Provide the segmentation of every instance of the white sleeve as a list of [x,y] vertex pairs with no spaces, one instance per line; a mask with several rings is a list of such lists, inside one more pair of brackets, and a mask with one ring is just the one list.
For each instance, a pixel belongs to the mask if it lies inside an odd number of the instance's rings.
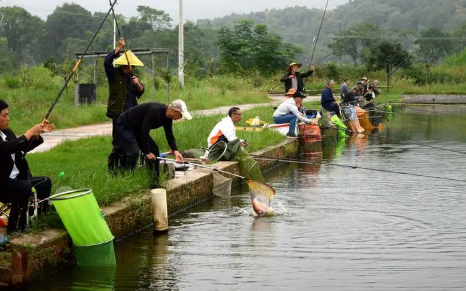
[[288,109],[289,109],[289,111],[293,113],[298,119],[299,120],[303,122],[310,123],[310,119],[306,118],[303,116],[301,114],[298,110],[297,106],[290,105]]
[[236,135],[236,131],[233,122],[225,124],[221,130],[223,134],[227,139],[228,141],[232,141],[238,138]]

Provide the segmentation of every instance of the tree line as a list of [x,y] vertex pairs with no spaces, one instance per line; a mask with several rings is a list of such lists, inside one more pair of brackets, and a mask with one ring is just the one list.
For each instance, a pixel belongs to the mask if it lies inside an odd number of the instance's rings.
[[[459,0],[439,2],[431,0],[390,1],[374,0],[354,0],[327,13],[317,47],[315,60],[330,52],[334,54],[326,59],[356,65],[365,65],[371,69],[386,67],[379,65],[380,55],[393,49],[400,52],[401,60],[393,61],[392,69],[416,62],[435,64],[442,61],[444,57],[461,52],[465,47],[466,17],[466,0]],[[322,16],[323,10],[301,7],[291,7],[280,10],[276,9],[242,15],[234,14],[222,18],[185,23],[185,71],[195,76],[208,76],[214,73],[225,73],[246,74],[252,71],[268,76],[284,69],[290,61],[308,62],[314,45],[315,32]],[[0,57],[0,72],[10,71],[23,66],[45,65],[56,70],[62,65],[67,66],[74,57],[74,53],[83,51],[105,16],[103,12],[91,12],[76,3],[67,3],[57,7],[45,20],[33,15],[24,8],[14,6],[0,8],[0,48],[3,52]],[[173,26],[171,16],[161,10],[146,6],[137,6],[138,15],[128,18],[121,14],[117,15],[119,27],[130,48],[170,48],[170,67],[177,68],[178,26]],[[89,51],[110,51],[113,46],[113,19],[109,17]],[[449,16],[440,21],[436,20],[441,15]]]

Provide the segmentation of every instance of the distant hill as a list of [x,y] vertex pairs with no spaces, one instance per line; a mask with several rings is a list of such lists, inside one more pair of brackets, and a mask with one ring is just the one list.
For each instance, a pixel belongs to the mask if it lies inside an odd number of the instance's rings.
[[[420,32],[429,28],[437,28],[444,31],[453,31],[466,21],[466,0],[353,0],[348,3],[340,6],[333,10],[327,10],[314,60],[326,55],[329,51],[328,44],[337,33],[361,22],[371,23],[384,30],[386,36],[405,37],[410,34],[413,38]],[[274,9],[246,14],[232,14],[224,17],[211,20],[200,20],[196,22],[200,26],[209,26],[216,28],[223,26],[230,26],[236,21],[243,19],[249,19],[258,24],[265,24],[284,38],[287,42],[292,42],[304,48],[305,54],[301,57],[301,61],[308,61],[313,47],[313,39],[317,34],[324,10],[296,6],[283,9]],[[410,47],[414,46],[414,42],[408,42],[403,45]]]

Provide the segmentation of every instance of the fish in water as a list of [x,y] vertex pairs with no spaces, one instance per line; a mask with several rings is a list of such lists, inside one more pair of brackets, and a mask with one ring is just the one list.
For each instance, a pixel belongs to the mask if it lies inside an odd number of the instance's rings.
[[258,199],[257,198],[253,198],[252,201],[253,210],[260,216],[265,216],[265,217],[269,216],[273,216],[275,215],[275,211],[267,204],[269,203],[264,203]]

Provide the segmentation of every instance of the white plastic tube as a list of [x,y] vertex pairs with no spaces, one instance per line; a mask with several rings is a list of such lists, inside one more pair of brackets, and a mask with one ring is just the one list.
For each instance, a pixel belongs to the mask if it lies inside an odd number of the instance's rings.
[[154,232],[164,232],[168,231],[168,215],[167,206],[166,189],[152,189],[151,192],[151,199],[153,207],[153,214]]

